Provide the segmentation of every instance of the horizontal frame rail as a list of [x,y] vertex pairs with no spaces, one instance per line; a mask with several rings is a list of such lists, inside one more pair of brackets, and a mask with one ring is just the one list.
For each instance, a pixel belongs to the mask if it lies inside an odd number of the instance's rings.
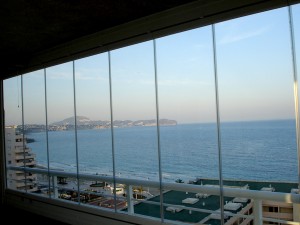
[[[268,200],[282,202],[287,203],[291,203],[300,204],[300,194],[289,193],[273,192],[257,190],[240,189],[227,187],[222,188],[224,192],[224,196],[230,197],[234,197],[249,198],[257,200]],[[8,166],[7,170],[21,171],[34,173],[55,176],[69,177],[97,181],[114,182],[114,180],[112,176],[108,176],[87,174],[79,174],[78,177],[76,173],[50,169],[50,170],[35,168],[22,167]],[[162,182],[162,188],[165,190],[172,190],[197,193],[201,192],[213,195],[220,195],[220,190],[218,186],[195,185],[179,183],[174,183]],[[116,177],[115,182],[117,183],[129,185],[141,185],[149,187],[159,188],[160,186],[159,181],[139,180],[135,179],[123,178]]]

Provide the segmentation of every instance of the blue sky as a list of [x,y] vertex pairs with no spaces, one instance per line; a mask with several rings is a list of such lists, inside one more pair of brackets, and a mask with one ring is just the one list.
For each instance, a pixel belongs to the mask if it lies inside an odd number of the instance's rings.
[[[215,24],[218,78],[220,101],[220,115],[222,121],[256,120],[269,119],[285,119],[294,118],[293,78],[288,13],[287,7]],[[160,118],[174,119],[181,123],[206,122],[215,122],[216,114],[212,36],[211,25],[165,37],[156,40],[159,113]],[[156,117],[153,42],[149,41],[112,51],[111,56],[113,118],[123,120],[153,119]],[[75,61],[76,103],[77,115],[83,115],[95,120],[110,120],[108,53],[98,55]],[[47,78],[47,106],[49,123],[61,120],[74,115],[72,62],[46,68]],[[23,94],[25,123],[45,123],[45,104],[44,71],[40,70],[24,75],[23,80],[24,96]],[[5,95],[6,124],[21,124],[21,77],[4,81]],[[295,38],[299,72],[300,43],[296,41],[300,39],[300,4],[293,6]]]

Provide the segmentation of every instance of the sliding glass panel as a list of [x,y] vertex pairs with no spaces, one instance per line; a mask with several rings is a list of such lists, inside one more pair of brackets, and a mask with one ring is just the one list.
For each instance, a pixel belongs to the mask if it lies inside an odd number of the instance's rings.
[[[293,48],[295,59],[295,71],[297,76],[298,82],[297,84],[298,88],[298,105],[299,103],[299,96],[300,98],[299,89],[300,85],[299,81],[300,75],[300,4],[295,5],[291,7],[292,14],[291,14],[293,22],[293,26],[292,28],[294,32],[294,50]],[[300,208],[300,204],[293,204],[293,217],[294,221],[300,222],[300,212],[299,214]],[[300,149],[298,149],[298,180],[299,184],[298,188],[293,189],[292,193],[296,193],[300,194]],[[299,105],[298,107],[298,117],[299,115]],[[300,119],[299,117],[298,120]],[[298,135],[299,137],[299,132]],[[283,211],[282,209],[281,212]]]
[[[300,92],[299,94],[300,83],[299,78],[300,80],[300,4],[297,4],[291,7],[291,8],[293,24],[294,40],[294,47],[295,65],[295,71],[297,76],[298,82],[297,84],[298,88],[298,103],[299,105]],[[298,192],[300,189],[300,149],[298,149],[298,173],[299,181],[298,179],[299,184],[299,188]],[[299,114],[299,107],[298,109],[298,116]],[[300,222],[300,217],[299,220]]]
[[[38,71],[34,72],[23,75],[23,92],[24,126],[26,138],[26,150],[23,159],[26,163],[26,167],[44,169],[48,169],[47,147],[46,126],[45,101],[45,86],[44,73],[43,69]],[[26,180],[29,188],[28,191],[42,194],[47,195],[49,188],[49,177],[46,175],[39,175],[29,172],[26,176]]]
[[[109,81],[108,53],[82,59],[75,62],[76,99],[78,152],[79,158],[79,173],[84,174],[96,175],[103,176],[113,176],[112,153],[112,145],[110,123],[111,123]],[[108,186],[112,186],[112,184],[108,183],[104,186],[105,182],[100,180],[86,180],[80,179],[80,188],[83,202],[95,206],[104,206],[101,202],[113,199],[112,193]]]
[[[74,127],[75,129],[74,106],[73,77],[73,66],[71,62],[48,68],[46,71],[47,99],[48,125],[49,145],[49,152],[50,170],[56,170],[76,173],[77,171],[75,136]],[[78,184],[76,178],[68,178],[68,184],[65,188],[78,191]],[[57,177],[53,177],[52,181],[54,198],[58,195],[55,192],[59,180]]]
[[5,139],[6,162],[7,170],[7,186],[9,189],[13,189],[21,191],[26,191],[25,173],[22,171],[16,171],[8,169],[10,166],[17,167],[24,167],[24,157],[20,157],[26,152],[25,145],[23,137],[22,116],[22,106],[21,83],[21,76],[17,76],[3,81],[4,91],[4,99]]
[[300,4],[297,4],[291,7],[292,11],[293,27],[294,34],[295,48],[296,62],[296,66],[298,78],[299,80],[300,72],[300,35]]
[[[217,51],[218,60],[221,126],[224,187],[273,192],[286,192],[290,193],[292,189],[297,187],[297,157],[293,86],[293,80],[290,35],[287,7],[237,19],[222,23],[216,25]],[[224,197],[224,209],[232,213],[251,214],[253,201],[248,198],[235,198]],[[275,216],[279,219],[288,219],[286,216],[277,212],[272,215],[274,205],[280,208],[280,203],[269,202],[263,201],[263,215]],[[232,223],[241,220],[252,220],[246,217],[229,217]]]
[[[143,43],[116,50],[111,53],[111,66],[113,113],[115,164],[116,169],[115,174],[117,178],[129,178],[133,179],[158,181],[159,177],[157,139],[156,114],[154,65],[153,48],[153,42]],[[116,184],[118,190],[127,189],[126,194],[122,191],[116,192],[118,201],[127,201],[128,206],[132,203],[125,197],[130,196],[131,201],[138,201],[151,198],[158,190],[149,190],[147,186],[141,185],[136,185],[129,187],[123,184]],[[118,209],[122,209],[122,204],[119,205]],[[123,210],[129,211],[127,207]],[[146,209],[145,213],[149,212]]]
[[21,126],[22,124],[22,106],[21,85],[21,76],[17,76],[12,78],[4,80],[3,84],[4,88],[4,100],[5,126]]
[[[217,131],[216,116],[215,91],[212,40],[211,27],[205,27],[189,31],[162,38],[157,40],[158,95],[159,99],[159,113],[160,119],[162,178],[164,182],[174,183],[178,185],[182,183],[193,185],[210,185],[217,188],[219,184],[218,165]],[[172,190],[164,190],[163,201],[164,199],[164,217],[168,220],[176,220],[193,223],[206,223],[209,215],[205,210],[215,210],[219,209],[219,196],[214,196],[204,192],[198,192],[194,193]]]
[[293,89],[293,80],[288,13],[287,9],[283,8],[222,23],[216,26],[217,33],[220,101],[222,126],[222,137],[224,177],[233,179],[285,181],[297,181],[297,167],[295,121]]

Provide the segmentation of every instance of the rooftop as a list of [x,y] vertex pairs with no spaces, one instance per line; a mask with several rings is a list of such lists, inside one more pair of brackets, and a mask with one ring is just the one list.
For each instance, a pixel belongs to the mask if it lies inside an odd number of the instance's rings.
[[[182,201],[188,198],[196,198],[197,193],[192,193],[176,191],[166,191],[163,195],[164,203],[169,204],[190,207],[207,210],[211,210],[215,211],[220,209],[220,197],[211,195],[206,196],[200,195],[199,201],[190,203],[182,203]],[[271,191],[289,193],[298,188],[297,183],[267,181],[265,182],[259,181],[229,180],[224,180],[223,183],[224,187],[239,188],[245,188],[251,190]],[[196,211],[191,211],[186,209],[174,211],[168,209],[168,206],[164,206],[164,218],[168,220],[182,221],[183,222],[198,223],[210,215],[212,213],[208,213]],[[134,206],[134,213],[160,218],[160,205],[156,205],[145,202],[140,202]],[[224,197],[224,204],[227,205],[224,210],[235,213],[241,210],[252,201],[249,199],[245,199],[229,197]],[[203,179],[199,178],[194,184],[199,185],[218,185],[220,181],[213,179]],[[204,222],[207,224],[220,224],[217,214]],[[147,200],[154,202],[160,203],[160,195]],[[230,219],[229,216],[226,221]]]

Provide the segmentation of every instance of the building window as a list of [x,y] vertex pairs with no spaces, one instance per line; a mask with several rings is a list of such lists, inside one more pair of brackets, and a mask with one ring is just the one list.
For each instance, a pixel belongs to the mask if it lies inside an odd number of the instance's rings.
[[278,207],[269,207],[269,212],[278,212]]

